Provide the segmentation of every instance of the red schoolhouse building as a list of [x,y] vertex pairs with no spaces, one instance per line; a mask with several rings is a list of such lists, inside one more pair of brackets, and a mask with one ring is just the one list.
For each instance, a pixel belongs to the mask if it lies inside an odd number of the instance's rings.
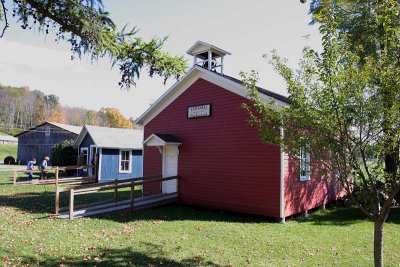
[[[194,58],[194,65],[181,80],[177,82],[158,99],[136,122],[144,126],[143,176],[152,176],[161,174],[165,177],[179,175],[179,185],[173,180],[145,187],[143,191],[160,190],[164,193],[175,193],[179,187],[178,198],[179,202],[184,204],[274,217],[284,221],[286,217],[312,209],[338,199],[342,193],[339,186],[332,181],[312,176],[310,161],[313,155],[302,153],[303,160],[289,157],[282,153],[279,146],[262,143],[255,129],[248,124],[248,114],[242,107],[242,103],[251,103],[247,98],[247,89],[243,87],[241,81],[223,74],[224,57],[230,53],[207,43],[199,41],[186,52]],[[260,97],[269,102],[273,99],[278,105],[291,105],[287,97],[259,88]]]

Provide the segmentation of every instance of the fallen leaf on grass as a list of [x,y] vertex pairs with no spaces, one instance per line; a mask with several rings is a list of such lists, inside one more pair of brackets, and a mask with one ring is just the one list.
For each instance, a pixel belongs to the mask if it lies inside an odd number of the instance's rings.
[[124,233],[128,233],[132,232],[132,230],[130,226],[128,225],[124,225],[123,227],[123,231]]
[[2,259],[2,262],[5,264],[7,264],[9,261],[8,257],[4,256]]
[[91,251],[96,250],[96,247],[94,246],[88,246],[90,247],[86,247],[85,250],[87,251]]

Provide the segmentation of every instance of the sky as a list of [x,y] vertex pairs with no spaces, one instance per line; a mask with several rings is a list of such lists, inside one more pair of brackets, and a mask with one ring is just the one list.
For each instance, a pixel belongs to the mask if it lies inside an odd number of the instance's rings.
[[[104,0],[105,9],[109,11],[114,22],[121,28],[127,23],[129,28],[135,26],[140,30],[138,35],[148,41],[153,37],[169,36],[164,49],[174,55],[184,55],[191,67],[193,59],[185,52],[198,40],[210,43],[232,53],[224,60],[224,73],[238,78],[240,71],[258,70],[260,77],[259,86],[284,95],[287,95],[285,83],[262,56],[274,49],[283,57],[287,58],[291,67],[296,67],[298,61],[301,57],[301,52],[305,45],[320,49],[320,37],[317,27],[309,25],[308,4],[302,4],[297,0],[253,0],[249,1],[229,0],[204,0],[200,1],[190,0],[116,0],[110,1]],[[136,86],[128,90],[121,90],[118,84],[120,78],[118,68],[112,68],[109,60],[105,58],[93,63],[88,57],[71,60],[70,47],[65,43],[56,43],[51,34],[46,36],[31,30],[22,30],[16,23],[11,21],[11,27],[7,29],[5,36],[0,41],[0,83],[4,85],[19,86],[27,86],[32,90],[40,90],[47,94],[54,94],[60,97],[61,104],[69,106],[98,110],[103,107],[116,107],[127,117],[137,118],[169,88],[175,81],[170,79],[165,86],[160,78],[150,78],[143,72]]]

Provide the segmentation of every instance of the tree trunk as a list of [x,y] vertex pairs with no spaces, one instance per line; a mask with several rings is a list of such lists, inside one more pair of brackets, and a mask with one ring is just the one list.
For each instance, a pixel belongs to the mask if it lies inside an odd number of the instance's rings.
[[374,263],[375,267],[383,267],[383,226],[384,222],[380,220],[376,220],[374,223]]

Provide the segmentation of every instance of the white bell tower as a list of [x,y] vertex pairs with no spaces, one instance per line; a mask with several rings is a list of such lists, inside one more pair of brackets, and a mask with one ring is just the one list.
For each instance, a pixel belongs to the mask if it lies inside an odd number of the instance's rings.
[[232,55],[230,53],[224,50],[202,41],[197,41],[186,53],[194,57],[194,65],[198,65],[211,71],[219,73],[223,75],[224,56],[228,55]]

